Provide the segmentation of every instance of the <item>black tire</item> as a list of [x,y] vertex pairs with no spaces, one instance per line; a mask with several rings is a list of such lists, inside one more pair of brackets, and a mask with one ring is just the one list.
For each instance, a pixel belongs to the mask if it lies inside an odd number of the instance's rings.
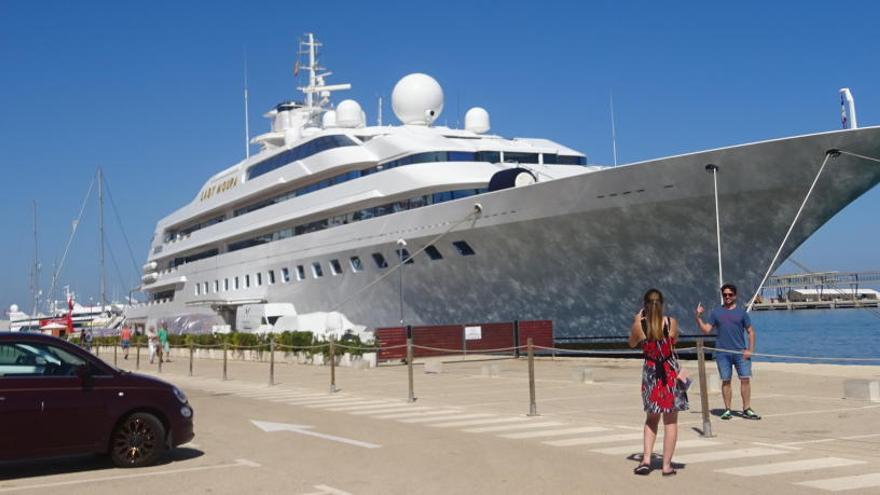
[[163,455],[166,449],[165,435],[165,429],[162,423],[153,415],[141,412],[132,414],[119,423],[112,433],[109,452],[112,462],[119,467],[141,467],[153,464]]

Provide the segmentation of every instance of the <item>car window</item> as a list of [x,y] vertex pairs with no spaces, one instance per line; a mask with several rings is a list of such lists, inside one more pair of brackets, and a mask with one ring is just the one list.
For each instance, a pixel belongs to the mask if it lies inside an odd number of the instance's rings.
[[87,364],[85,360],[57,346],[43,343],[1,343],[0,348],[0,377],[29,376],[74,376],[78,367]]

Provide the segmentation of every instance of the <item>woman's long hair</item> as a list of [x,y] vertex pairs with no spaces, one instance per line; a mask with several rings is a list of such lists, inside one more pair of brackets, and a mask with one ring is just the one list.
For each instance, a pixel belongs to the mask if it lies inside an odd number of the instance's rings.
[[664,338],[663,329],[663,295],[659,290],[651,288],[644,294],[644,304],[643,315],[645,319],[646,327],[646,338],[649,340],[660,340]]

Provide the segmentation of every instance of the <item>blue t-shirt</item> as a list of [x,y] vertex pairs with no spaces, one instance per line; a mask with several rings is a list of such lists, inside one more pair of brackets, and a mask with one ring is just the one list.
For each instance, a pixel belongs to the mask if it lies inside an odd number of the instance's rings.
[[752,325],[748,313],[738,305],[732,309],[727,309],[723,307],[717,307],[710,313],[709,322],[717,331],[716,347],[720,349],[739,350],[744,350],[748,348],[746,341],[746,329]]

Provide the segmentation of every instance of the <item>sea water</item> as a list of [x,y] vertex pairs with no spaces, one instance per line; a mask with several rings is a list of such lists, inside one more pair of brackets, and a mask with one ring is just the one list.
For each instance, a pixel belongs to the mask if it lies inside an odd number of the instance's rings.
[[857,364],[880,365],[880,310],[873,308],[854,309],[753,311],[750,315],[757,335],[757,353],[802,356],[806,358],[826,357],[847,358],[873,358],[873,361],[830,361],[814,359],[791,359],[755,357],[756,361],[772,361],[847,364]]

